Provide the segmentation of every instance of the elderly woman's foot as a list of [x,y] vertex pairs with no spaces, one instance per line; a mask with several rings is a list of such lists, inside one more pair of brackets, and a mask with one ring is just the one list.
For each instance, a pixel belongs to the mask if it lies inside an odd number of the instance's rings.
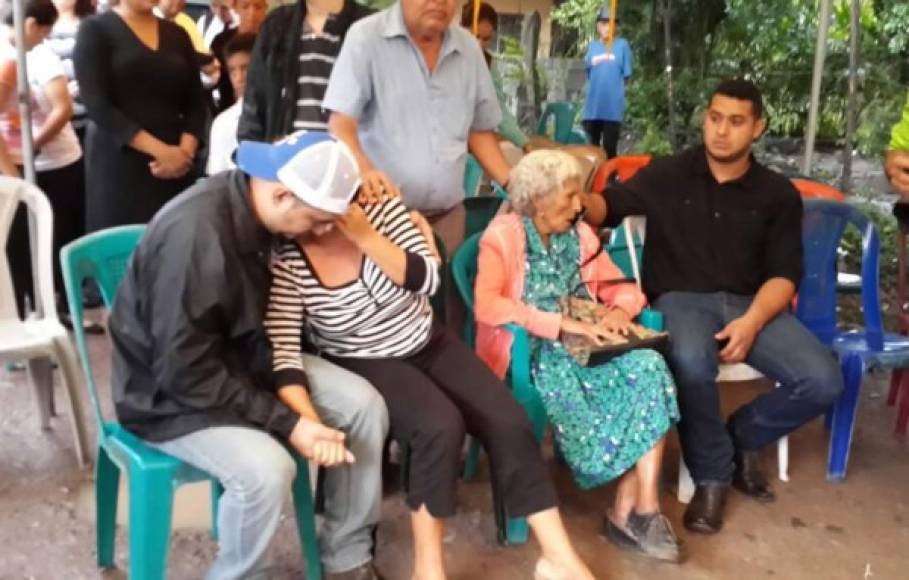
[[679,543],[675,535],[670,522],[662,513],[639,514],[632,511],[628,517],[626,524],[622,526],[615,522],[610,515],[605,516],[602,534],[613,544],[623,549],[639,553],[650,558],[666,562],[678,563],[681,558]]

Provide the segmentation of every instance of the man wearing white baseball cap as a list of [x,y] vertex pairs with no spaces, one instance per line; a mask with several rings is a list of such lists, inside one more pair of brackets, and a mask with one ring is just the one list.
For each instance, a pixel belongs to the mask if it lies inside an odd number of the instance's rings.
[[[327,580],[372,580],[378,578],[372,564],[373,530],[380,517],[382,448],[389,424],[384,400],[367,381],[303,350],[292,370],[273,370],[273,352],[263,322],[269,295],[269,256],[274,237],[292,237],[333,228],[340,205],[346,206],[359,188],[358,171],[347,149],[325,133],[295,134],[275,144],[242,142],[237,152],[238,170],[221,173],[200,182],[167,204],[150,223],[118,291],[110,321],[113,350],[113,397],[121,424],[146,442],[217,477],[225,488],[219,507],[220,553],[206,576],[209,580],[272,578],[268,552],[297,469],[288,448],[329,469],[325,481],[325,514],[319,542]],[[344,193],[338,198],[324,197],[327,191]]]

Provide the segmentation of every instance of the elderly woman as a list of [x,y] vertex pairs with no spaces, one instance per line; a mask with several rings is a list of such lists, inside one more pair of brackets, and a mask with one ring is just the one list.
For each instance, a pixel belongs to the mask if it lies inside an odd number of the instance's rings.
[[[628,334],[646,299],[636,285],[603,283],[622,279],[622,273],[601,250],[601,243],[589,226],[579,220],[582,207],[578,165],[569,154],[542,149],[528,154],[510,171],[509,194],[516,213],[498,215],[481,239],[475,292],[478,354],[502,378],[509,364],[511,334],[501,326],[509,322],[521,325],[533,337],[532,374],[561,450],[581,488],[591,488],[619,478],[619,486],[614,508],[605,515],[603,532],[613,543],[661,560],[679,561],[678,545],[667,518],[660,514],[658,480],[666,433],[679,416],[672,377],[662,357],[653,350],[632,350],[599,366],[580,366],[559,339],[567,335],[581,335],[596,343]],[[597,300],[611,307],[598,324],[584,323],[560,314],[560,299],[572,295]]]
[[[500,485],[508,514],[513,517],[527,516],[544,552],[534,575],[539,580],[588,580],[594,578],[572,548],[556,507],[556,494],[526,415],[497,377],[455,336],[434,320],[428,297],[439,288],[439,263],[428,224],[416,214],[411,217],[398,197],[366,205],[350,201],[360,184],[355,171],[340,172],[332,179],[325,179],[304,201],[337,218],[313,229],[313,234],[278,244],[272,255],[272,295],[265,323],[274,346],[275,369],[279,384],[299,376],[301,334],[329,360],[368,379],[382,395],[388,408],[392,436],[410,451],[407,503],[411,509],[415,548],[414,579],[437,580],[445,578],[442,553],[444,519],[455,514],[455,489],[465,430],[478,437],[490,454],[494,480]],[[357,167],[345,145],[326,136],[340,150],[338,166]],[[319,162],[330,163],[330,152],[323,152]]]

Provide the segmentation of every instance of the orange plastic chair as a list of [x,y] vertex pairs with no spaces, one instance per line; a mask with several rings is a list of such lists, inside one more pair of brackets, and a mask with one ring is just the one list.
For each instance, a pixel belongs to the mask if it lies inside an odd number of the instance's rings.
[[844,202],[846,198],[844,194],[837,189],[826,184],[805,178],[792,178],[791,181],[799,191],[803,199],[825,199],[840,202]]
[[608,160],[599,167],[593,181],[592,187],[592,191],[600,192],[604,190],[614,176],[620,182],[626,181],[635,175],[637,171],[649,164],[652,158],[650,155],[629,155],[627,156],[618,156]]

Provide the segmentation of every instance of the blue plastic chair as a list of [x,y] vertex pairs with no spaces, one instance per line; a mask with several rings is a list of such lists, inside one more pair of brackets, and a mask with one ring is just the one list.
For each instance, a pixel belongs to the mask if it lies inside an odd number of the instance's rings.
[[[838,355],[844,376],[845,388],[827,418],[827,425],[832,430],[829,451],[827,480],[840,481],[845,478],[859,399],[861,383],[865,372],[873,368],[896,369],[909,367],[909,337],[884,332],[881,317],[879,290],[879,239],[877,231],[868,217],[850,204],[824,200],[804,200],[803,235],[804,257],[804,272],[799,291],[796,313],[798,318],[825,344],[831,347]],[[865,327],[860,330],[842,330],[838,328],[836,311],[837,283],[836,269],[837,249],[848,225],[856,227],[862,235],[861,298]]]
[[[104,305],[110,309],[120,281],[126,272],[131,257],[145,229],[142,225],[111,228],[84,236],[61,249],[61,266],[78,349],[90,394],[99,434],[95,481],[97,561],[100,568],[113,566],[119,482],[121,472],[127,472],[129,480],[129,579],[134,580],[163,580],[165,576],[175,488],[186,483],[210,480],[212,485],[212,536],[217,538],[217,519],[218,501],[223,490],[217,480],[204,472],[149,446],[114,421],[105,421],[100,404],[83,326],[82,284],[85,279],[94,279],[99,287]],[[308,463],[296,454],[297,474],[292,488],[297,512],[297,526],[306,559],[307,578],[321,579],[321,565],[316,537]]]

